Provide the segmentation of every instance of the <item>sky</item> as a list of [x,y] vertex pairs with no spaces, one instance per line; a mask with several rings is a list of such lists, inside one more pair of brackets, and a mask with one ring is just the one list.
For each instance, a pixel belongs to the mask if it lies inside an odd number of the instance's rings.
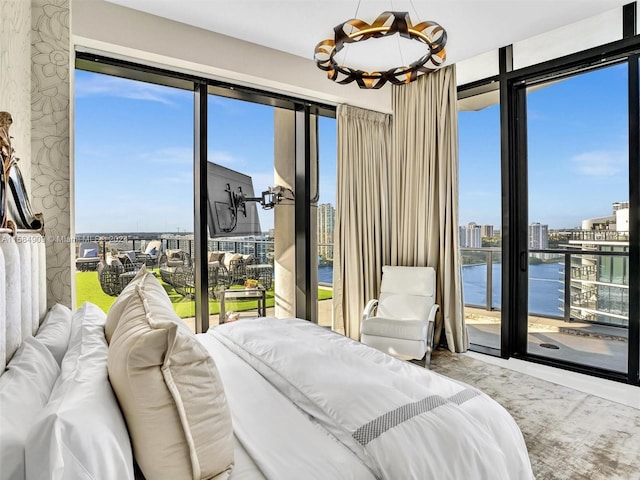
[[[75,162],[76,230],[81,233],[104,232],[136,232],[159,231],[172,233],[193,232],[193,92],[89,72],[76,70],[75,87]],[[208,160],[252,176],[256,196],[274,184],[274,107],[209,95]],[[335,203],[336,167],[336,119],[321,117],[319,121],[320,203]],[[273,227],[273,210],[258,209],[262,229],[264,233]]]
[[[76,231],[81,233],[155,231],[174,233],[193,231],[193,92],[77,70],[75,82],[75,147]],[[527,93],[529,178],[529,223],[540,222],[552,228],[575,228],[583,219],[610,215],[612,202],[628,201],[627,66],[618,65],[582,74]],[[209,96],[209,160],[253,177],[255,195],[273,184],[273,107],[214,96]],[[501,199],[499,108],[495,105],[476,112],[459,111],[460,165],[459,223],[463,225],[472,222],[500,227]],[[319,122],[320,182],[320,203],[335,203],[336,173],[336,120],[322,117]],[[273,210],[258,209],[263,232],[273,228]]]
[[[527,96],[528,178],[529,223],[539,222],[555,229],[579,227],[583,219],[612,215],[612,202],[628,201],[628,138],[627,65],[616,65],[580,75],[528,92]],[[460,167],[459,224],[465,225],[473,221],[480,225],[487,224],[499,228],[501,221],[501,193],[499,108],[495,105],[476,112],[459,111]]]

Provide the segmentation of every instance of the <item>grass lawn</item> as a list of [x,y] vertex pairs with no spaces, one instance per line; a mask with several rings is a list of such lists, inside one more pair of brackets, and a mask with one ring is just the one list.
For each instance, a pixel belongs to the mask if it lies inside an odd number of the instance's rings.
[[[106,313],[117,298],[104,293],[101,288],[98,279],[97,272],[92,272],[76,272],[76,289],[77,307],[80,307],[86,300],[99,306]],[[163,282],[158,275],[158,279],[161,285],[165,288],[177,314],[182,318],[195,317],[195,303],[192,299],[186,298],[177,293],[173,287]],[[225,301],[226,310],[243,311],[257,309],[257,300],[244,300],[242,301]],[[318,288],[318,299],[323,300],[332,298],[332,290]],[[210,314],[219,314],[219,302],[214,300],[209,300],[209,310]],[[268,290],[266,294],[267,307],[273,307],[275,302],[273,290]]]

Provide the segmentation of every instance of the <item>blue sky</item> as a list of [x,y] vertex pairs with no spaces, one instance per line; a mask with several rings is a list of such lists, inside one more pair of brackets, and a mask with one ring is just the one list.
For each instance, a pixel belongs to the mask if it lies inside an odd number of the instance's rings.
[[[186,91],[76,70],[75,120],[76,232],[193,231],[193,93]],[[547,223],[551,228],[577,227],[582,219],[611,214],[611,202],[628,200],[627,129],[627,67],[618,65],[574,77],[531,92],[527,95],[529,155],[529,222]],[[210,96],[209,159],[253,177],[255,194],[273,185],[273,107]],[[500,156],[499,107],[495,105],[476,112],[460,112],[460,225],[470,223],[500,225]],[[334,119],[320,118],[320,203],[335,203],[336,165],[336,125]],[[262,229],[266,231],[273,226],[273,211],[259,210]]]
[[[552,228],[578,227],[582,219],[610,215],[612,202],[628,200],[628,146],[627,65],[617,65],[578,76],[529,92],[527,96],[528,131],[529,221],[547,224]],[[461,226],[470,222],[499,226],[501,216],[499,107],[495,105],[478,112],[459,112],[460,156],[460,201],[459,218]]]
[[[76,136],[75,144],[76,232],[128,232],[145,231],[184,232],[193,230],[193,92],[76,70],[75,112]],[[252,176],[256,195],[274,184],[273,161],[274,138],[273,123],[274,107],[219,97],[209,96],[209,160]],[[335,203],[336,165],[335,119],[321,118],[319,122],[320,154],[320,203]],[[263,232],[273,227],[273,210],[259,210]]]

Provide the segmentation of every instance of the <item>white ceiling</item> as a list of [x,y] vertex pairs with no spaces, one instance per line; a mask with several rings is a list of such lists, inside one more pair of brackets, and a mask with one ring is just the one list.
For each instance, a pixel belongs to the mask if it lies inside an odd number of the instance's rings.
[[315,46],[321,40],[332,37],[334,26],[354,17],[358,9],[357,18],[370,22],[385,10],[408,11],[413,21],[431,20],[440,23],[447,31],[447,64],[454,63],[583,19],[628,3],[631,0],[442,0],[438,1],[404,0],[361,0],[358,10],[359,0],[281,0],[106,0],[114,3],[276,49],[312,60]]

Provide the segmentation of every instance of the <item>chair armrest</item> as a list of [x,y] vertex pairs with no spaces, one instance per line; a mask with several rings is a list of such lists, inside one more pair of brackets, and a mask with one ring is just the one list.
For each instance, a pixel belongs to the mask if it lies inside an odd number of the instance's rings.
[[431,309],[428,319],[427,328],[426,346],[425,363],[425,367],[429,368],[430,364],[430,360],[434,345],[435,323],[435,317],[439,309],[439,305],[434,304]]
[[378,304],[378,300],[377,299],[373,299],[368,302],[363,311],[362,320],[363,321],[372,316],[375,308],[376,308]]

